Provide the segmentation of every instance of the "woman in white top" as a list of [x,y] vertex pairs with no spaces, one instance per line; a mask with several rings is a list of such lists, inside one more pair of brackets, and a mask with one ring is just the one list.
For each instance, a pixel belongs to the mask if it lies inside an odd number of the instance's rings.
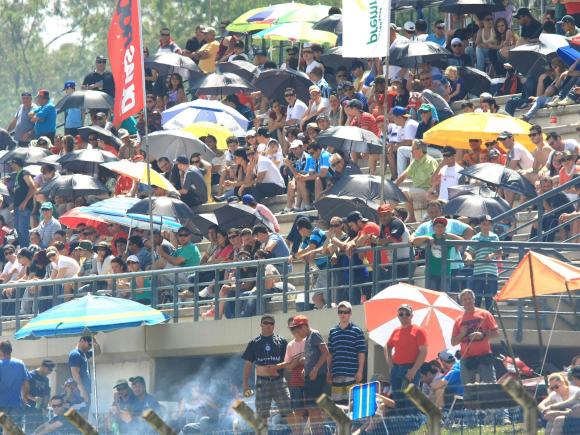
[[542,415],[543,419],[547,421],[545,432],[546,435],[556,434],[553,430],[553,423],[554,419],[562,415],[562,411],[553,410],[551,406],[567,400],[573,396],[578,396],[580,393],[580,387],[570,386],[566,375],[562,373],[554,373],[548,377],[548,381],[550,393],[538,406],[538,409]]
[[483,19],[483,27],[478,32],[476,38],[476,64],[478,69],[485,72],[485,63],[486,55],[490,60],[495,60],[496,53],[499,48],[499,40],[494,27],[494,23],[492,15],[490,14]]

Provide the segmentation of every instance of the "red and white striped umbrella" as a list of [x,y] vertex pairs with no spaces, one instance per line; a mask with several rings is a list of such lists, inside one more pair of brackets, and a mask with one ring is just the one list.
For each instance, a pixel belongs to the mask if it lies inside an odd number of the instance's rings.
[[400,304],[409,304],[413,309],[413,323],[422,327],[427,331],[427,339],[428,353],[425,361],[435,359],[440,351],[452,348],[451,341],[452,331],[455,319],[463,313],[463,308],[445,293],[429,290],[416,286],[403,283],[398,283],[383,290],[364,304],[366,327],[372,340],[381,346],[385,346],[392,333],[400,324],[397,314]]

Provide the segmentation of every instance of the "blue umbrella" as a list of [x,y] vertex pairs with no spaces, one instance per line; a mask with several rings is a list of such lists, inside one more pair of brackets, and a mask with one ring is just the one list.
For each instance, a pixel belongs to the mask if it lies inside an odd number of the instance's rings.
[[[576,61],[580,58],[580,51],[571,46],[563,47],[557,49],[557,55],[563,60],[566,65],[570,66]],[[580,63],[576,65],[576,70],[580,70]]]

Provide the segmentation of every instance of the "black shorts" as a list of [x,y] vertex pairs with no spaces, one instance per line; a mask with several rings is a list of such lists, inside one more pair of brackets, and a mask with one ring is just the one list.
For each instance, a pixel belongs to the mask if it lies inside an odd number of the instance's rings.
[[[305,182],[307,189],[309,192],[314,193],[315,191],[315,180],[309,180]],[[319,178],[320,181],[322,185],[323,190],[326,189],[328,181],[328,178],[326,177],[324,178]]]
[[326,373],[319,373],[317,377],[314,381],[310,380],[309,376],[305,376],[304,395],[305,393],[306,405],[307,407],[311,407],[316,406],[315,402],[321,395],[327,391]]

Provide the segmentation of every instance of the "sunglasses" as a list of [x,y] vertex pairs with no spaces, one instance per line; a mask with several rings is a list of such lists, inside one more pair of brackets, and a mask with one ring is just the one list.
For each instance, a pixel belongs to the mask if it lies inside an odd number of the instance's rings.
[[194,164],[198,164],[202,161],[198,160],[191,160],[191,163]]
[[407,312],[408,311],[398,312],[398,317],[410,317],[411,315],[411,313]]
[[262,326],[263,325],[271,326],[275,324],[274,322],[270,321],[266,321],[262,322]]
[[534,132],[527,135],[530,137],[533,137],[539,134],[539,133]]
[[190,236],[188,235],[190,234],[181,233],[183,234],[178,234],[178,237],[183,238]]
[[338,313],[340,315],[346,315],[351,313],[351,311],[347,310],[339,310]]
[[99,60],[95,62],[98,64],[106,64],[106,60]]
[[292,97],[296,94],[285,94],[284,96],[285,98]]
[[461,44],[453,44],[452,46],[453,48],[457,47],[461,47],[463,45]]
[[342,224],[331,224],[330,227],[335,228],[343,227],[342,226]]
[[160,37],[161,36],[169,37],[171,35],[168,33],[160,33]]
[[549,389],[553,391],[558,390],[560,388],[561,384],[556,384],[549,387]]

